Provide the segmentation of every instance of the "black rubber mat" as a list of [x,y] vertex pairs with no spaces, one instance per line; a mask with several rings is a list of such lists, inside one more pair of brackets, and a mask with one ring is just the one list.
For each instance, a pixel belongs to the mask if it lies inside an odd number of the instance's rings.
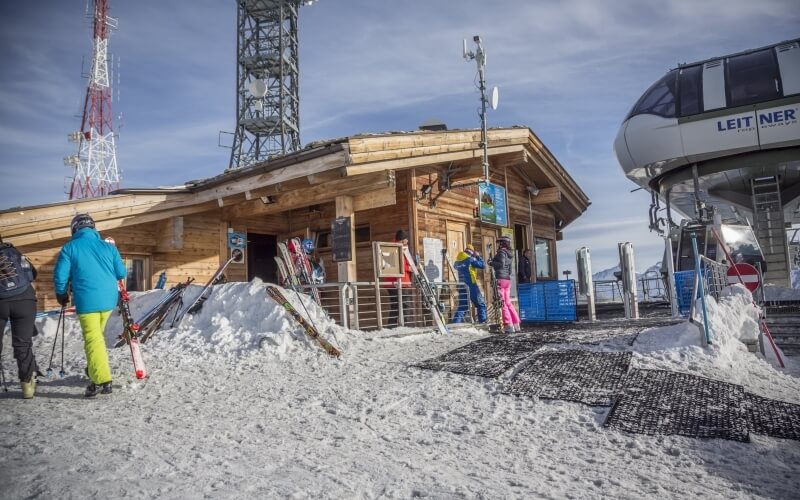
[[749,443],[748,423],[742,403],[744,396],[743,387],[688,374],[658,370],[632,369],[625,381],[624,391],[607,416],[604,426],[630,432],[652,435],[678,435],[700,438],[721,438]]
[[425,369],[449,371],[455,373],[495,378],[525,359],[542,346],[542,342],[523,335],[496,335],[481,339],[456,349],[438,357],[423,361],[412,366]]
[[545,399],[555,399],[578,402],[599,406],[609,406],[621,392],[624,379],[629,367],[631,356],[631,352],[596,352],[576,350],[546,352],[534,355],[521,371],[513,379],[503,392],[509,394],[536,396]]
[[800,405],[769,399],[746,392],[743,404],[751,433],[786,439],[800,440]]

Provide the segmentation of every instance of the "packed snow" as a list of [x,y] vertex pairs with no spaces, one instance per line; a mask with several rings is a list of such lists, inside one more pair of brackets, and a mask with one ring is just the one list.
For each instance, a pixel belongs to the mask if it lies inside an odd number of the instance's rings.
[[[21,400],[19,384],[9,375],[10,355],[3,357],[11,390],[0,397],[0,498],[195,498],[200,496],[230,498],[659,498],[700,496],[714,498],[795,498],[800,488],[800,442],[751,435],[751,443],[630,434],[601,427],[608,408],[506,395],[500,392],[513,370],[496,380],[416,369],[411,364],[443,353],[487,335],[485,331],[464,328],[443,336],[426,329],[399,329],[369,332],[347,330],[329,321],[308,297],[284,293],[303,314],[309,313],[322,335],[344,351],[340,359],[328,357],[266,293],[262,282],[220,284],[198,314],[186,316],[179,326],[161,331],[142,347],[150,379],[136,381],[127,348],[110,349],[115,393],[88,400],[82,396],[86,382],[80,328],[74,316],[66,317],[65,378],[41,378],[34,400]],[[643,331],[632,347],[634,367],[675,370],[739,384],[757,395],[800,404],[800,363],[789,357],[786,369],[777,369],[770,360],[749,352],[742,342],[757,334],[757,314],[749,293],[738,284],[716,301],[706,302],[713,344],[701,348],[699,329],[688,322]],[[47,369],[56,332],[57,317],[41,318],[34,348],[42,371]],[[152,307],[166,292],[157,290],[133,296],[134,317]],[[111,318],[105,335],[112,344],[121,327],[117,316]],[[60,368],[60,340],[53,363],[55,374]],[[200,290],[193,285],[187,293],[187,301]]]

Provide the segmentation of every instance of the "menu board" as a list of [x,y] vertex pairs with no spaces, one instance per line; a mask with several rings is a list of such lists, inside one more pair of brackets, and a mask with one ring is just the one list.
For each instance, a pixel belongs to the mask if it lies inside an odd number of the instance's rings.
[[351,229],[351,217],[338,217],[331,223],[331,232],[332,262],[346,262],[352,260]]

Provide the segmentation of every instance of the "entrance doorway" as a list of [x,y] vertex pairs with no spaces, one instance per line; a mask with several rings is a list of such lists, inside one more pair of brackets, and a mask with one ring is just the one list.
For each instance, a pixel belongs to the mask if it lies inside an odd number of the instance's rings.
[[249,282],[256,277],[260,278],[263,282],[278,283],[277,270],[277,266],[274,258],[277,254],[277,236],[252,233],[247,233],[248,246],[247,247],[247,278]]
[[[455,262],[455,259],[461,251],[463,251],[467,243],[467,224],[458,222],[448,221],[446,222],[447,236],[447,255],[451,264]],[[445,281],[458,282],[458,276],[453,274],[452,270],[449,270],[443,274],[449,277]]]

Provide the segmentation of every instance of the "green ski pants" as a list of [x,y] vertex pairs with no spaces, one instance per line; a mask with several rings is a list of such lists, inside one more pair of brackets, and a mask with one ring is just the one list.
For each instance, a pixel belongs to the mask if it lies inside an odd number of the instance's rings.
[[87,362],[87,373],[91,381],[95,384],[101,384],[112,381],[112,377],[109,365],[108,356],[104,335],[104,328],[112,311],[102,311],[93,313],[79,314],[78,317],[82,329],[84,341],[84,346]]

